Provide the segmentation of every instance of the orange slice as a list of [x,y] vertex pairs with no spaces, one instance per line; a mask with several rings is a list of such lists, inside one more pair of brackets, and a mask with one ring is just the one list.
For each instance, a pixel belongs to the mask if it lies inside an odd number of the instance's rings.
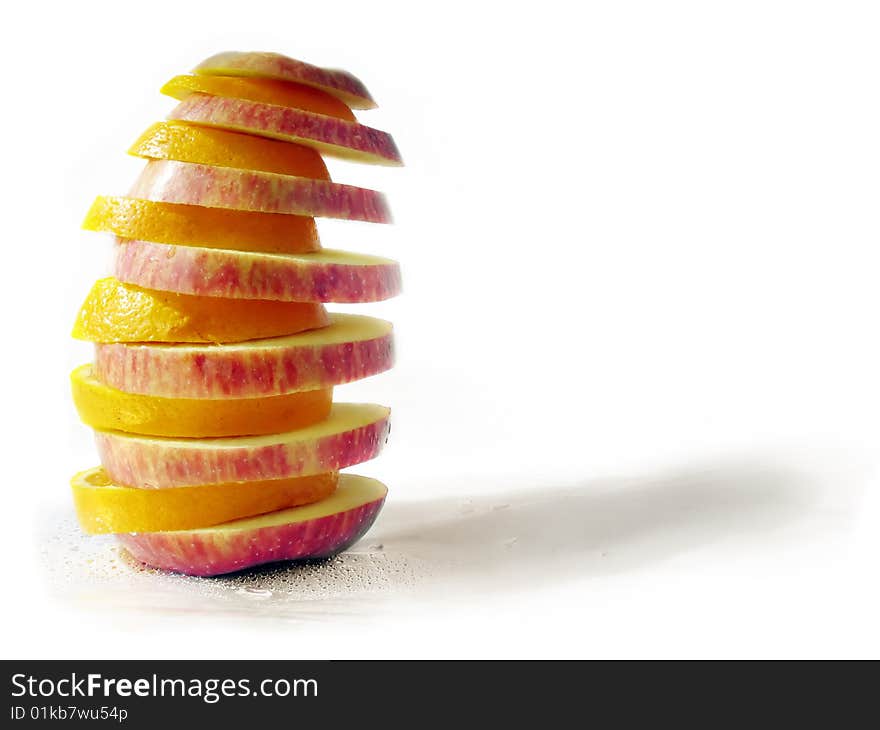
[[111,278],[103,278],[95,283],[79,311],[72,333],[73,338],[101,343],[134,342],[227,343],[289,335],[329,325],[328,313],[321,304],[238,299],[198,296],[146,289]]
[[300,84],[276,79],[223,76],[181,75],[173,78],[162,87],[161,93],[182,100],[193,93],[198,93],[242,99],[281,106],[296,108],[327,116],[331,116],[351,121],[357,121],[350,108],[342,101],[321,90]]
[[181,121],[169,121],[154,124],[144,132],[129,150],[129,154],[147,159],[163,159],[269,172],[323,180],[331,180],[326,166],[319,152],[308,147],[289,142],[275,140],[233,131],[191,125]]
[[187,246],[205,246],[218,249],[273,253],[306,253],[321,249],[314,218],[284,214],[214,208],[192,205],[149,201],[135,198],[99,196],[92,205],[83,224],[83,229],[113,233],[120,237]]
[[338,473],[332,472],[308,477],[241,483],[186,487],[160,490],[125,487],[113,484],[102,468],[98,467],[74,475],[71,482],[76,512],[82,528],[89,533],[136,533],[196,529],[312,503],[333,495],[338,482]]
[[154,436],[189,438],[204,438],[265,435],[295,430],[318,423],[329,416],[332,404],[332,388],[309,390],[276,396],[234,399],[212,398],[168,398],[122,392],[103,384],[94,376],[92,365],[88,364],[75,369],[70,376],[74,403],[82,421],[93,428]]

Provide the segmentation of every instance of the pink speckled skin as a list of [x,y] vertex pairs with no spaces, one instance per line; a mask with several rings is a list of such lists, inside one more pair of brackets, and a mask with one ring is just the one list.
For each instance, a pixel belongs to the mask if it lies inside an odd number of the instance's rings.
[[96,345],[94,375],[104,384],[125,392],[169,398],[248,398],[281,395],[297,391],[340,385],[390,370],[394,362],[393,336],[390,332],[382,336],[349,342],[304,346],[283,346],[285,339],[266,340],[266,347],[235,348],[211,346],[180,348],[118,343]]
[[247,443],[237,446],[235,438],[223,439],[224,446],[216,447],[217,439],[178,440],[146,437],[131,437],[115,431],[95,431],[95,437],[101,463],[110,479],[117,484],[139,488],[167,488],[299,477],[339,470],[375,458],[381,451],[387,439],[390,427],[388,411],[384,410],[385,415],[369,423],[339,432],[305,440],[298,438],[296,431],[267,438],[258,447]]
[[177,203],[228,209],[344,219],[380,223],[391,223],[391,213],[384,196],[377,191],[325,181],[273,173],[168,160],[150,160],[144,167],[131,189],[129,196],[157,202]]
[[353,75],[346,71],[322,68],[275,53],[265,52],[222,52],[207,58],[194,69],[196,73],[210,75],[248,76],[279,79],[307,85],[324,90],[340,99],[353,109],[371,109],[377,107],[375,102],[363,83]]
[[402,158],[394,140],[388,133],[351,121],[294,108],[240,99],[197,93],[193,93],[180,102],[169,114],[169,119],[242,132],[309,146],[329,155],[368,163],[398,166],[402,164]]
[[352,259],[351,263],[324,261],[310,255],[288,256],[174,245],[135,240],[117,239],[114,260],[114,274],[120,281],[146,288],[202,296],[299,302],[326,302],[349,303],[381,301],[397,295],[401,289],[400,265],[388,259]]
[[251,530],[231,531],[214,530],[194,533],[184,531],[117,535],[119,542],[138,560],[151,566],[186,574],[206,577],[238,571],[267,563],[329,557],[347,549],[364,535],[371,526],[383,506],[384,498],[346,511],[303,522]]

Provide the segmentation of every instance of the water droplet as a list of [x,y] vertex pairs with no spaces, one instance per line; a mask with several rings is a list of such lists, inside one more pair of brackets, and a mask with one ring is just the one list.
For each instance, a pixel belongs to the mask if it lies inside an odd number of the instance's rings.
[[272,590],[251,587],[247,587],[239,588],[237,592],[241,595],[258,599],[270,598],[273,594]]

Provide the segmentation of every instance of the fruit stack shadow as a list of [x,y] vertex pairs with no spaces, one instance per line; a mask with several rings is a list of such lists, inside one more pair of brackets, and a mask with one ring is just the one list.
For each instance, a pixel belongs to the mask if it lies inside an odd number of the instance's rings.
[[229,573],[272,562],[327,557],[347,548],[367,531],[384,503],[386,488],[380,482],[339,471],[375,457],[386,442],[390,410],[375,404],[333,403],[333,387],[385,371],[393,362],[392,326],[388,322],[365,316],[327,313],[324,303],[375,302],[396,295],[401,285],[396,261],[321,247],[315,218],[324,217],[389,224],[390,212],[382,193],[331,181],[322,154],[373,164],[402,165],[395,143],[389,134],[358,123],[353,111],[376,107],[364,84],[347,72],[321,68],[277,54],[228,52],[206,59],[191,74],[173,77],[161,91],[179,101],[166,121],[149,126],[128,152],[147,161],[127,196],[96,198],[83,227],[114,236],[113,276],[96,282],[78,313],[73,336],[95,343],[95,360],[71,373],[73,397],[82,421],[94,429],[101,466],[74,475],[72,485],[78,520],[88,533],[113,533],[136,559],[153,567],[202,576]]

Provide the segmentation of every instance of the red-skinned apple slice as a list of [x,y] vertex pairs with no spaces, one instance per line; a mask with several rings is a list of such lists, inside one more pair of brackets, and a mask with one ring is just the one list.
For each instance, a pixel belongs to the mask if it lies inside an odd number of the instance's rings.
[[330,557],[348,548],[367,532],[381,509],[388,489],[378,481],[355,475],[344,474],[339,477],[339,486],[333,494],[320,502],[278,511],[257,517],[238,520],[203,529],[118,535],[117,538],[134,558],[150,566],[196,576],[213,576],[242,570],[266,563]]
[[294,108],[242,99],[198,93],[193,93],[178,104],[169,114],[168,119],[255,135],[311,147],[324,154],[365,163],[398,166],[403,164],[401,156],[392,136],[386,132],[355,122]]
[[144,288],[200,296],[290,302],[326,302],[349,303],[382,301],[400,293],[401,283],[399,264],[390,259],[329,249],[303,254],[274,254],[171,245],[137,240],[118,239],[114,262],[114,275],[121,281]]
[[246,76],[268,78],[290,81],[318,88],[340,99],[353,109],[369,109],[377,107],[375,102],[361,81],[347,71],[322,68],[275,53],[263,52],[236,52],[232,51],[215,54],[201,62],[194,70],[196,74],[230,76]]
[[335,471],[375,458],[384,446],[389,430],[389,409],[379,405],[338,403],[333,405],[327,419],[298,430],[273,435],[207,439],[180,439],[129,434],[117,431],[95,431],[97,446],[102,465],[110,479],[119,485],[142,488],[166,488],[292,478]]
[[391,223],[391,214],[384,196],[377,191],[326,181],[273,173],[167,160],[152,160],[147,163],[131,189],[130,196],[151,201],[246,211],[289,214],[301,216],[334,218],[381,223]]
[[278,395],[339,385],[383,372],[391,368],[394,359],[392,325],[386,321],[360,315],[330,314],[330,326],[289,336],[218,345],[130,344],[116,343],[95,345],[94,375],[101,383],[125,392],[169,398],[249,398]]

